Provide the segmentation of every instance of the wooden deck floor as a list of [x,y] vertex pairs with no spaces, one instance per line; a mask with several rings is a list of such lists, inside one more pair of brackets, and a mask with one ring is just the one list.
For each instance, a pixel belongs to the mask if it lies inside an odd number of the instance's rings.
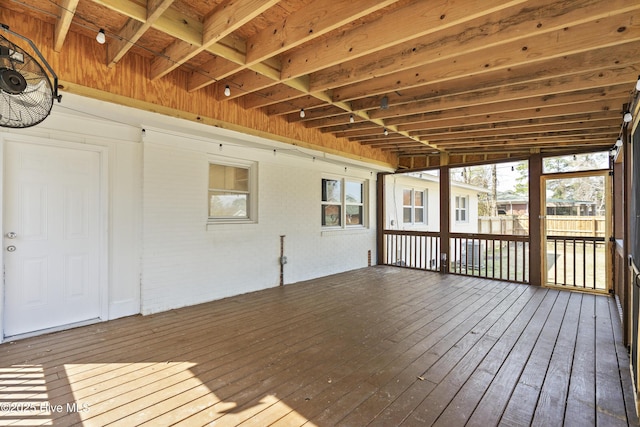
[[178,425],[333,426],[395,425],[479,426],[637,425],[626,351],[620,341],[620,323],[613,298],[388,267],[373,267],[146,317],[137,316],[0,345],[0,424],[33,425]]

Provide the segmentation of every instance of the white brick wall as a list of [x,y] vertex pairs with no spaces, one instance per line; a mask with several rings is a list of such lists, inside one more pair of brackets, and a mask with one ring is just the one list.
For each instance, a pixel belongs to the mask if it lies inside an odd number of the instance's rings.
[[[37,126],[26,129],[0,131],[0,138],[18,135],[27,141],[32,137],[47,139],[53,142],[87,144],[106,147],[107,151],[108,189],[107,226],[107,261],[106,272],[108,283],[107,319],[112,319],[140,312],[140,263],[141,233],[141,157],[140,128],[123,124],[119,122],[100,118],[93,115],[84,116],[81,111],[108,113],[101,103],[65,93],[63,103],[59,104],[55,103],[51,116]],[[4,307],[0,303],[0,319]]]
[[[108,154],[108,319],[139,313],[147,314],[235,295],[278,285],[280,280],[280,236],[285,235],[284,246],[288,262],[284,268],[285,284],[367,266],[369,250],[375,262],[375,182],[377,169],[362,162],[347,161],[316,152],[317,159],[292,146],[76,96],[65,93],[62,104],[54,106],[53,114],[37,127],[19,131],[20,134],[71,142],[106,146]],[[258,162],[258,181],[259,221],[254,224],[207,224],[208,163],[214,155]],[[359,179],[368,181],[368,228],[324,232],[320,224],[321,179],[327,176]],[[3,307],[0,299],[0,319]]]
[[[280,236],[284,235],[285,256],[289,259],[283,270],[285,284],[367,266],[369,249],[375,258],[375,173],[370,170],[337,165],[280,149],[274,157],[272,150],[241,147],[219,139],[191,139],[159,130],[147,129],[143,148],[143,220],[142,313],[152,313],[279,285],[280,269]],[[258,165],[258,224],[214,224],[207,226],[207,202],[208,164],[212,156],[255,161]],[[368,180],[369,228],[323,232],[320,221],[321,178],[327,175]],[[217,148],[223,142],[223,152]]]

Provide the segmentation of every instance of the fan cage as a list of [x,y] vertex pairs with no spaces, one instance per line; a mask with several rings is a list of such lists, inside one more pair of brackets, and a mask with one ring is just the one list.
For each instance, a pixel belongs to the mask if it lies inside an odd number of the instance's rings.
[[[39,62],[31,55],[23,49],[0,34],[0,127],[17,128],[27,128],[41,123],[51,112],[54,98],[61,99],[57,94],[57,87],[53,86],[48,74]],[[54,77],[55,85],[57,86],[57,78],[40,53],[30,40],[25,39],[44,63]],[[9,32],[7,28],[1,27],[5,31]]]

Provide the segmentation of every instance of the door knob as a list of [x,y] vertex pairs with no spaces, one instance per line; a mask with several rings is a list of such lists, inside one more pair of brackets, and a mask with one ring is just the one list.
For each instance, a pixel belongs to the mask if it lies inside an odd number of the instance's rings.
[[15,239],[17,236],[18,235],[14,232],[8,232],[6,235],[7,238],[11,239]]
[[8,252],[12,252],[16,251],[16,246],[12,245],[11,245],[6,248]]

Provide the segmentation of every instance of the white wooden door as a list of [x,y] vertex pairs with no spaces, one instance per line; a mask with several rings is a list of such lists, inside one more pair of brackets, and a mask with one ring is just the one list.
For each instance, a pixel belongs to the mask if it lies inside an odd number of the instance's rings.
[[5,145],[4,168],[4,209],[3,232],[5,272],[4,337],[59,327],[100,317],[100,186],[100,152],[48,145],[8,142]]

